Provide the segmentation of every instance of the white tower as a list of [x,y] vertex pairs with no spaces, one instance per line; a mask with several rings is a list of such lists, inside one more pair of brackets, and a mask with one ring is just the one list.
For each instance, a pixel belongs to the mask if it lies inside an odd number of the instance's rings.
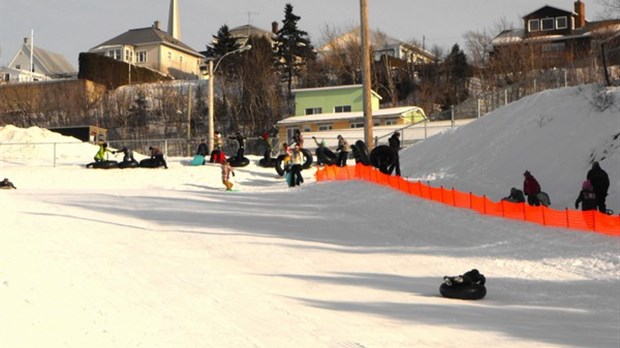
[[168,33],[173,37],[179,40],[181,39],[180,24],[179,14],[178,7],[178,0],[171,0],[170,3],[169,15],[168,24]]

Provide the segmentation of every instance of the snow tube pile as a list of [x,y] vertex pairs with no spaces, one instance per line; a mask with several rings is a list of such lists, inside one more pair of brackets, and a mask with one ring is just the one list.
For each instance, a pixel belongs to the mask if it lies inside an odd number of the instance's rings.
[[120,164],[116,161],[112,160],[108,160],[106,161],[92,162],[86,165],[87,168],[103,169],[107,169],[118,168]]
[[471,300],[482,299],[487,293],[485,285],[486,279],[477,269],[474,269],[460,276],[455,276],[451,277],[447,276],[444,277],[444,283],[442,283],[439,290],[442,296],[449,298]]
[[248,158],[244,157],[240,158],[236,157],[230,157],[228,160],[228,161],[232,167],[243,167],[247,166],[250,162]]
[[396,157],[394,152],[389,146],[385,145],[379,145],[373,149],[370,153],[370,161],[374,167],[378,168],[382,173],[389,175],[388,167],[393,163]]
[[355,144],[350,146],[352,150],[356,163],[360,163],[360,162],[365,165],[371,165],[371,163],[369,153],[366,145],[362,140],[358,140]]
[[129,168],[135,168],[139,167],[139,163],[136,161],[123,161],[118,164],[118,167],[122,169]]
[[317,157],[317,162],[321,164],[327,165],[331,165],[335,164],[337,159],[337,155],[331,150],[328,148],[324,147],[320,147],[316,149],[315,153]]
[[158,160],[150,158],[140,160],[139,167],[146,168],[155,168],[160,167],[165,165]]

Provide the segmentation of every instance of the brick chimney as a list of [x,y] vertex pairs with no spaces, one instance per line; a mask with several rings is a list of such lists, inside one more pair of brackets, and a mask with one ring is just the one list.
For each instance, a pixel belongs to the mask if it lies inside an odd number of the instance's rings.
[[278,22],[274,21],[273,23],[272,21],[272,33],[277,34],[278,30],[279,32],[279,27]]
[[152,28],[153,27],[155,29],[160,30],[160,22],[161,21],[158,20],[154,21]]
[[576,0],[574,4],[574,11],[577,15],[575,19],[575,29],[579,29],[585,26],[586,22],[585,15],[585,3],[580,0]]

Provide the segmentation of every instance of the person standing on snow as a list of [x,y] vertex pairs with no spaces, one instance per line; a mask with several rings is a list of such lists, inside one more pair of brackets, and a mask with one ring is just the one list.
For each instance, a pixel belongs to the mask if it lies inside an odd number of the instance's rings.
[[399,138],[400,134],[397,130],[388,140],[389,144],[389,147],[393,150],[394,154],[394,159],[391,165],[389,166],[388,171],[391,174],[395,169],[395,175],[397,176],[401,176],[399,157],[400,144],[401,144],[400,140]]
[[293,143],[297,144],[301,147],[299,148],[303,148],[304,144],[304,139],[299,129],[296,129],[294,132],[293,139]]
[[349,152],[348,150],[349,148],[348,142],[340,135],[337,136],[338,142],[337,150],[338,154],[337,161],[336,165],[343,167],[347,165],[347,160]]
[[541,188],[538,182],[527,169],[523,174],[525,178],[523,186],[523,191],[527,198],[527,204],[534,206],[539,206],[540,202],[537,196],[541,191]]
[[299,185],[303,182],[303,178],[301,174],[304,157],[299,144],[295,143],[293,151],[291,157],[291,173],[292,179],[291,177],[292,186]]
[[587,179],[591,182],[595,196],[596,194],[597,207],[599,211],[606,214],[607,213],[606,202],[606,198],[610,184],[609,178],[607,173],[601,168],[599,162],[595,161],[592,165],[592,168],[588,171],[587,175]]
[[113,154],[118,154],[116,153],[122,152],[123,154],[123,162],[137,162],[134,157],[133,155],[133,151],[126,146],[125,146],[121,149],[116,151],[112,151]]
[[591,183],[588,179],[582,183],[582,188],[576,201],[575,202],[575,209],[578,209],[580,202],[582,205],[582,211],[596,210],[597,206],[597,201],[595,192]]
[[235,136],[230,136],[229,139],[237,140],[238,144],[238,148],[236,156],[237,159],[240,160],[244,157],[245,147],[245,141],[246,137],[242,136],[240,132],[236,132]]
[[230,175],[235,176],[234,170],[232,168],[228,160],[224,160],[221,164],[222,183],[226,186],[226,191],[228,191],[232,190],[233,184],[230,180]]

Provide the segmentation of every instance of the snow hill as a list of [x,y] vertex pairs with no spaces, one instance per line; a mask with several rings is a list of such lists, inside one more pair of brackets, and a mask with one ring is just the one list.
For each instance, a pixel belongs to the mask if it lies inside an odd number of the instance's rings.
[[553,209],[574,208],[574,203],[593,161],[598,161],[610,177],[611,185],[607,199],[607,206],[616,212],[620,212],[620,88],[603,88],[593,85],[588,85],[547,91],[530,96],[505,106],[469,124],[430,138],[407,149],[401,154],[402,174],[412,180],[430,181],[432,185],[457,188],[462,191],[485,195],[496,202],[508,195],[511,187],[523,188],[523,172],[528,169],[537,178],[543,190],[550,195]]
[[[305,184],[289,189],[273,168],[258,168],[256,156],[248,167],[236,168],[235,185],[241,192],[223,193],[219,165],[187,166],[188,158],[168,158],[169,169],[86,170],[83,165],[91,161],[97,148],[35,127],[24,129],[6,125],[0,129],[0,176],[12,179],[18,190],[0,190],[0,347],[190,347],[327,347],[331,348],[420,347],[620,347],[620,238],[490,217],[420,199],[364,181],[315,182],[312,169],[303,171]],[[440,134],[402,151],[403,175],[500,199],[513,186],[521,186],[523,170],[530,169],[551,196],[555,207],[572,204],[591,161],[597,159],[613,179],[609,207],[618,211],[620,90],[585,86],[544,92],[511,104],[464,127]],[[438,290],[444,275],[459,275],[475,267],[486,276],[488,295],[481,301],[464,301],[442,298]],[[67,143],[56,147],[57,165],[52,167],[50,141]]]

